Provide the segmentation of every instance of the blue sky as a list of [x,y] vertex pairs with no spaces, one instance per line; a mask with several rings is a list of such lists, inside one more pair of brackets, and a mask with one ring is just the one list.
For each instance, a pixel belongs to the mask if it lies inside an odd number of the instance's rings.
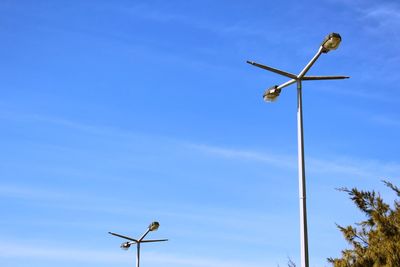
[[325,258],[338,256],[346,245],[335,225],[354,223],[362,218],[344,194],[334,189],[345,186],[379,190],[388,201],[394,197],[381,183],[382,178],[398,183],[400,168],[398,137],[400,133],[398,75],[400,63],[400,5],[395,1],[353,1],[331,0],[313,1],[65,1],[3,1],[0,5],[1,61],[0,138],[1,152],[0,209],[0,262],[3,267],[42,266],[134,266],[134,251],[119,250],[121,240],[106,233],[112,231],[138,237],[152,220],[160,221],[160,230],[151,234],[151,238],[170,238],[168,243],[143,245],[142,266],[237,267],[285,266],[288,257],[299,263],[299,239],[296,116],[296,95],[294,86],[285,88],[276,104],[268,104],[262,101],[263,89],[286,81],[281,77],[246,64],[247,59],[298,73],[314,54],[325,36],[332,31],[342,35],[342,43],[338,50],[322,56],[310,71],[310,75],[350,75],[350,80],[305,82],[303,94],[310,250],[310,266],[328,266]]

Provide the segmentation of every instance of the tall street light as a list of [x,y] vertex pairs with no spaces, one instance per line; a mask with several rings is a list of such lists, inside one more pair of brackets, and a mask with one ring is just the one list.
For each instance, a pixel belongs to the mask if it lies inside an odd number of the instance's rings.
[[316,61],[322,53],[327,53],[330,51],[337,49],[341,41],[341,36],[336,33],[331,33],[324,39],[317,52],[314,56],[298,75],[264,65],[249,61],[246,62],[255,66],[290,78],[290,80],[280,85],[276,85],[266,90],[263,97],[266,102],[272,102],[276,100],[282,89],[294,83],[297,83],[297,109],[298,131],[297,129],[298,137],[298,159],[299,181],[300,213],[300,224],[301,246],[301,267],[309,267],[308,245],[307,222],[306,199],[306,184],[305,173],[304,150],[303,124],[302,117],[302,81],[315,80],[328,80],[343,79],[350,78],[347,76],[305,76],[308,71]]
[[159,228],[159,224],[156,220],[150,224],[146,230],[139,239],[136,239],[126,236],[111,232],[109,232],[109,234],[122,238],[129,240],[129,241],[122,243],[120,247],[125,250],[128,250],[129,248],[132,244],[136,244],[137,245],[136,266],[137,267],[139,267],[140,261],[140,244],[143,243],[157,242],[168,241],[168,239],[162,239],[144,240],[145,236],[151,231],[155,231]]

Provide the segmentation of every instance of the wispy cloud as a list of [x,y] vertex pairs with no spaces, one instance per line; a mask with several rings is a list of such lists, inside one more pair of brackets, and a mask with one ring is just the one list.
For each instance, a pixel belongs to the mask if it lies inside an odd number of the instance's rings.
[[0,197],[7,197],[25,199],[53,199],[51,200],[58,199],[68,199],[68,195],[64,193],[46,190],[40,189],[35,189],[13,185],[0,184]]
[[[338,173],[356,176],[371,177],[381,177],[384,175],[397,176],[400,171],[400,164],[397,162],[382,162],[372,159],[358,159],[347,156],[339,157],[332,159],[325,159],[311,156],[307,158],[308,170],[317,173]],[[292,169],[297,169],[296,159],[297,161],[297,155],[290,155],[280,154],[274,151],[270,152],[262,151],[264,152],[233,148],[229,148],[204,144],[185,142],[171,138],[160,136],[152,136],[151,138],[170,142],[177,146],[184,147],[188,149],[232,160],[240,160],[260,162],[266,163],[279,168]],[[9,119],[17,119],[37,121],[61,126],[91,134],[130,138],[137,138],[140,134],[114,128],[83,124],[68,120],[38,115],[26,115],[20,114],[19,116],[14,113]],[[399,126],[400,122],[396,120],[380,116],[376,116],[372,118],[377,122],[393,126]],[[15,188],[0,188],[0,193],[12,193],[12,190],[18,190]],[[15,194],[31,194],[28,192],[20,192],[14,191]],[[8,116],[4,114],[0,114],[3,118]],[[144,134],[142,138],[146,138]]]
[[[71,129],[89,133],[99,135],[110,135],[108,134],[117,135],[125,135],[129,133],[121,131],[114,128],[105,127],[96,125],[96,126],[88,124],[81,123],[63,118],[58,117],[46,116],[40,114],[30,113],[21,113],[8,107],[1,110],[0,115],[0,119],[14,121],[22,122],[41,123],[60,126]],[[4,105],[4,103],[0,103]]]
[[198,144],[187,144],[188,147],[205,153],[219,156],[230,159],[240,159],[244,160],[264,162],[272,165],[277,167],[288,168],[294,168],[296,162],[294,157],[280,155],[276,154],[272,154],[262,153],[254,151],[246,150],[224,148],[215,146],[204,145]]
[[[124,204],[124,200],[104,198],[100,197],[95,194],[89,194],[67,193],[54,189],[45,189],[26,186],[10,185],[0,184],[0,198],[10,198],[27,200],[35,205],[41,204],[40,200],[46,200],[42,203],[48,207],[52,207],[59,209],[79,210],[104,213],[125,214],[132,212],[132,206]],[[256,220],[242,220],[244,213],[238,215],[236,208],[229,208],[225,207],[222,209],[217,206],[210,207],[197,206],[183,203],[179,205],[179,210],[173,208],[166,208],[158,209],[150,204],[151,208],[143,205],[143,207],[135,207],[135,212],[144,216],[155,214],[165,217],[174,218],[179,220],[205,222],[217,225],[224,225],[231,228],[256,228],[258,222],[270,219],[278,220],[279,218],[277,214],[260,215],[259,212],[247,210],[244,217],[256,218]],[[40,217],[35,223],[42,224],[68,224],[76,224],[76,220],[57,222],[59,221],[48,221],[44,222]],[[82,222],[83,226],[89,226],[84,222]],[[6,218],[3,222],[7,222]]]
[[[259,263],[248,261],[245,262],[241,261],[230,260],[218,259],[214,259],[199,257],[188,258],[175,255],[163,255],[157,254],[157,257],[153,257],[153,262],[165,263],[176,264],[184,266],[213,267],[245,267],[243,266],[251,267],[255,267],[268,266],[265,262]],[[151,253],[149,256],[151,257]]]
[[[203,17],[197,17],[195,18],[189,15],[184,15],[181,13],[175,13],[170,11],[164,10],[158,10],[153,7],[149,5],[143,4],[138,4],[126,10],[137,18],[141,18],[141,19],[163,23],[179,23],[193,27],[198,29],[225,35],[238,35],[256,36],[264,38],[270,36],[267,30],[265,29],[256,28],[252,26],[247,24],[246,21],[235,21],[231,24],[215,20],[210,20],[209,16],[206,21]],[[124,9],[125,13],[127,11]]]
[[391,1],[380,1],[358,0],[351,1],[339,0],[329,0],[327,1],[336,2],[345,5],[355,10],[358,14],[358,18],[362,24],[362,27],[370,33],[379,35],[383,35],[388,37],[387,40],[392,41],[399,38],[399,34],[395,35],[386,36],[390,33],[399,33],[400,29],[400,6],[397,2]]
[[[59,188],[39,188],[31,185],[7,184],[0,184],[0,198],[7,199],[19,199],[30,205],[41,206],[48,208],[55,208],[58,210],[63,210],[86,211],[94,213],[125,214],[131,210],[131,207],[115,201],[114,198],[100,197],[94,194],[78,192],[66,192]],[[150,213],[144,208],[141,211],[142,214]]]
[[[259,245],[276,246],[280,245],[280,237],[291,234],[289,230],[283,235],[278,236],[268,228],[258,229],[258,225],[270,222],[278,222],[282,226],[290,227],[290,223],[285,216],[292,211],[288,210],[278,210],[273,212],[261,213],[257,209],[253,210],[230,207],[221,207],[216,204],[211,207],[206,205],[189,203],[171,203],[161,207],[152,202],[135,206],[134,210],[122,199],[105,199],[90,193],[84,196],[77,194],[66,194],[55,190],[25,187],[5,186],[0,186],[0,199],[7,201],[22,199],[31,208],[62,213],[78,214],[82,211],[90,216],[80,216],[79,220],[75,217],[62,218],[49,216],[31,216],[29,222],[22,218],[10,218],[6,216],[0,223],[4,229],[10,226],[30,229],[37,228],[48,228],[59,231],[65,229],[85,229],[89,231],[100,230],[105,233],[105,228],[112,226],[114,230],[123,229],[130,229],[136,225],[132,221],[141,221],[145,218],[154,219],[155,215],[164,222],[170,223],[168,236],[183,240],[196,240],[201,243],[209,239],[218,239],[224,241],[259,246]],[[192,227],[202,228],[210,225],[215,225],[212,229],[202,233],[192,230]],[[271,239],[254,239],[253,236],[260,234],[268,236]],[[93,214],[107,216],[100,220],[93,218]],[[177,226],[171,225],[171,222],[181,222]],[[40,250],[31,252],[40,255]],[[15,237],[15,234],[10,234],[10,238]],[[126,218],[121,220],[116,218]]]
[[15,258],[55,260],[58,261],[70,261],[87,262],[91,262],[128,263],[128,259],[122,257],[116,252],[94,250],[66,248],[62,248],[57,245],[49,246],[32,245],[28,245],[24,242],[21,241],[20,243],[10,242],[0,243],[0,258]]
[[[36,259],[43,260],[47,260],[67,262],[94,263],[116,263],[131,264],[133,259],[132,254],[130,253],[125,255],[119,252],[114,252],[98,249],[72,248],[60,247],[57,245],[48,246],[28,245],[23,242],[17,244],[14,242],[8,242],[6,243],[0,243],[0,258]],[[165,266],[185,266],[208,267],[256,267],[267,266],[265,262],[246,262],[229,259],[218,259],[199,257],[189,257],[177,254],[148,253],[144,251],[142,254],[142,258],[146,260],[146,262],[151,263],[163,264]]]
[[394,119],[393,117],[383,116],[381,116],[375,115],[371,117],[371,119],[372,121],[382,125],[393,127],[400,127],[400,120]]
[[[319,173],[327,173],[331,174],[336,173],[359,177],[372,177],[376,178],[385,175],[399,176],[400,171],[400,164],[396,162],[381,162],[377,160],[364,160],[347,157],[343,157],[332,159],[324,159],[312,157],[307,158],[308,169],[310,172]],[[211,155],[214,155],[233,160],[250,160],[262,162],[278,167],[285,168],[297,168],[296,159],[289,156],[277,156],[270,154],[238,149],[228,149],[220,147],[203,145],[190,145],[190,147]]]
[[380,31],[384,30],[395,31],[399,32],[400,20],[400,6],[396,4],[391,4],[382,3],[366,8],[362,8],[361,11],[364,15],[364,19],[373,21],[374,25],[374,31]]

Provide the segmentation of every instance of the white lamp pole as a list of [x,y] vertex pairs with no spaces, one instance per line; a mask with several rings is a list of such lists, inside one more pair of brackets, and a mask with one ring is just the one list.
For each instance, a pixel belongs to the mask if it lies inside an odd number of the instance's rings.
[[251,61],[247,61],[247,63],[284,76],[290,78],[290,80],[280,85],[276,85],[266,90],[263,96],[265,101],[272,102],[276,100],[280,93],[282,88],[286,87],[294,83],[297,83],[297,115],[298,127],[297,131],[298,139],[298,162],[299,184],[300,212],[300,222],[301,256],[301,267],[309,267],[308,238],[306,199],[306,182],[305,171],[304,148],[302,104],[302,81],[309,80],[322,80],[343,79],[350,78],[346,76],[305,76],[305,75],[322,53],[327,53],[332,50],[335,50],[339,45],[341,41],[340,35],[336,33],[331,33],[325,38],[316,54],[314,56],[299,74],[297,75]]

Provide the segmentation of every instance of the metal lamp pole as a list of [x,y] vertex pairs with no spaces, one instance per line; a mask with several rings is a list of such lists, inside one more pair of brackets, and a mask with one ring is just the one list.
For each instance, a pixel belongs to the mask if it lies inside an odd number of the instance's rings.
[[159,223],[155,221],[150,224],[146,230],[139,239],[136,239],[126,236],[111,232],[109,232],[109,234],[122,238],[129,240],[130,241],[122,243],[120,247],[123,249],[127,250],[132,244],[136,244],[137,246],[136,263],[136,267],[139,267],[140,263],[140,247],[141,243],[159,242],[164,241],[168,241],[168,239],[147,240],[143,240],[150,231],[155,231],[159,228]]
[[301,258],[301,267],[309,267],[308,238],[306,199],[306,182],[305,171],[304,148],[303,122],[302,107],[302,81],[309,80],[324,80],[343,79],[350,78],[347,76],[305,76],[305,75],[322,53],[327,53],[332,50],[335,50],[339,45],[341,41],[340,35],[336,33],[331,33],[325,38],[316,54],[314,56],[298,75],[293,74],[285,71],[256,63],[257,62],[247,61],[247,63],[258,67],[284,76],[290,78],[290,80],[280,85],[276,85],[266,90],[263,96],[265,101],[272,102],[276,100],[280,93],[282,88],[286,87],[294,83],[297,83],[297,117],[298,127],[297,131],[298,141],[298,167],[299,181],[300,215]]

